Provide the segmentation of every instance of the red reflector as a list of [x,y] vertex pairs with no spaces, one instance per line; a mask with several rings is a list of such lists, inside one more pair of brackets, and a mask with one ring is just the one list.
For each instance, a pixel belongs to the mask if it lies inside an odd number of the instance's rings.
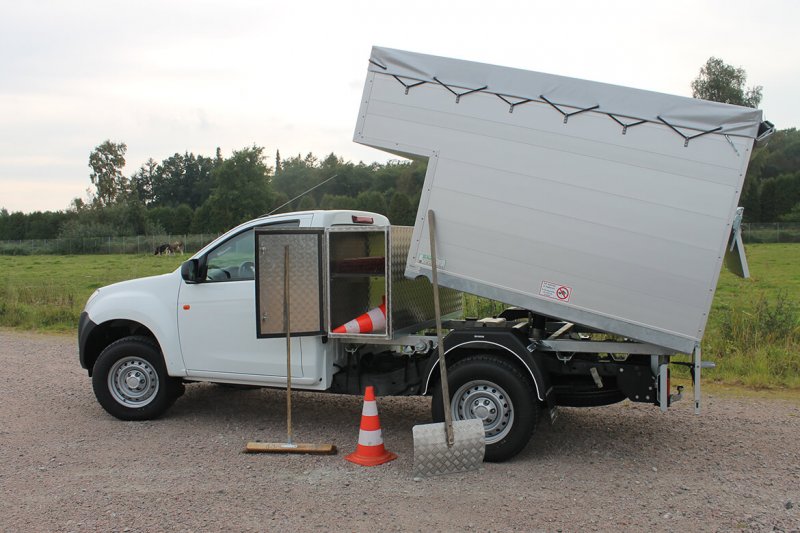
[[372,224],[375,222],[374,221],[373,217],[365,216],[359,216],[353,215],[352,218],[353,223],[362,224]]

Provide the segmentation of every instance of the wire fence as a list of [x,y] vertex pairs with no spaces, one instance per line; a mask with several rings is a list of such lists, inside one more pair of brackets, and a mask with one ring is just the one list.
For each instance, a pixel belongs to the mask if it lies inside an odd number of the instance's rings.
[[742,230],[743,241],[746,243],[800,243],[800,223],[742,223]]
[[90,237],[68,238],[12,240],[0,241],[0,255],[36,255],[53,254],[57,255],[100,254],[147,254],[154,255],[158,247],[164,244],[182,243],[184,253],[194,253],[216,238],[219,234],[195,234],[193,235],[160,235],[113,237]]
[[[183,243],[184,253],[194,253],[217,237],[219,234],[194,234],[190,235],[164,235],[113,237],[94,237],[12,240],[0,241],[0,255],[87,254],[154,254],[158,246],[167,243],[171,244],[179,241]],[[745,243],[800,243],[800,223],[742,223],[743,239]]]

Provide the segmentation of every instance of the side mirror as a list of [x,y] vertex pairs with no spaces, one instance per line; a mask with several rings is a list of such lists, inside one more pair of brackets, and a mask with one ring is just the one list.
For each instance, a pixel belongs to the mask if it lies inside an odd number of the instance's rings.
[[198,283],[199,275],[199,259],[191,259],[181,264],[181,278],[188,283]]

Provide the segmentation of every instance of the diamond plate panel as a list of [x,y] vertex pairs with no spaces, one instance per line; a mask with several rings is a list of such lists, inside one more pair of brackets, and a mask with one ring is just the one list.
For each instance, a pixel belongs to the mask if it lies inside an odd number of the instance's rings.
[[414,477],[427,477],[479,469],[483,461],[485,452],[485,435],[483,423],[479,418],[453,422],[454,444],[448,448],[445,423],[437,423],[413,426],[414,460],[412,472]]
[[[435,317],[431,282],[425,277],[410,279],[405,277],[406,264],[413,232],[413,227],[400,226],[390,226],[390,262],[391,278],[390,282],[391,302],[391,331],[412,330],[430,326]],[[462,292],[451,289],[440,287],[440,303],[442,315],[446,315],[461,312],[462,302]]]
[[323,330],[321,250],[322,232],[317,231],[281,229],[257,231],[256,235],[257,257],[256,292],[258,316],[259,336],[285,336],[284,313],[284,248],[289,246],[290,304],[290,325],[292,335],[303,335],[322,334]]

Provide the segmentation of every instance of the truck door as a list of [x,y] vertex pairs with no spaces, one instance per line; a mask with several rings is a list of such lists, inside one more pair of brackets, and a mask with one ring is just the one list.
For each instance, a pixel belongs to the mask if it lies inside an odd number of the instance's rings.
[[[272,381],[266,376],[274,376],[277,382],[286,376],[286,341],[281,338],[258,338],[256,330],[255,278],[255,251],[254,228],[249,228],[227,239],[208,252],[204,259],[207,269],[205,277],[200,283],[192,284],[182,283],[178,303],[178,321],[180,341],[188,376],[213,380]],[[293,339],[292,344],[293,365],[292,370],[293,377],[302,378],[302,354],[299,339]],[[294,218],[270,225],[282,227],[306,225],[311,222]]]

